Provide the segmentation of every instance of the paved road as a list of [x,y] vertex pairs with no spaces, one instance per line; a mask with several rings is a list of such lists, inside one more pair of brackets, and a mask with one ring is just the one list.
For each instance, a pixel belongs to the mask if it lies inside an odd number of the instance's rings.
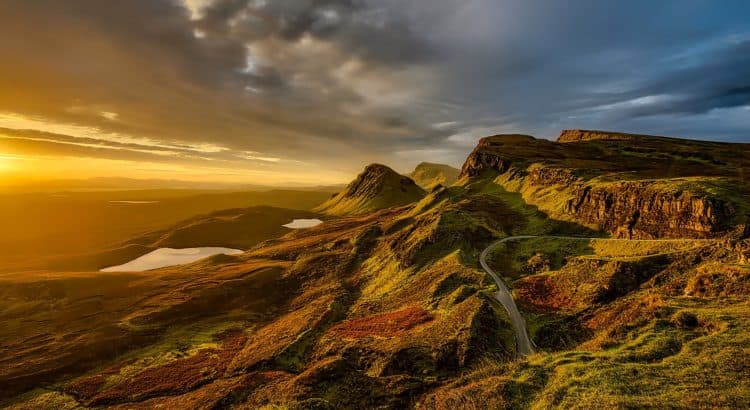
[[503,243],[518,240],[534,238],[548,238],[578,240],[600,240],[653,242],[658,241],[683,241],[687,239],[658,239],[650,240],[646,239],[642,240],[590,237],[558,236],[519,235],[503,238],[491,244],[482,251],[480,258],[480,263],[482,267],[493,279],[497,285],[498,289],[494,296],[504,307],[509,315],[516,332],[515,336],[518,354],[524,356],[534,353],[534,345],[530,338],[529,338],[525,322],[518,309],[509,290],[499,275],[489,267],[486,261],[486,257],[493,248]]

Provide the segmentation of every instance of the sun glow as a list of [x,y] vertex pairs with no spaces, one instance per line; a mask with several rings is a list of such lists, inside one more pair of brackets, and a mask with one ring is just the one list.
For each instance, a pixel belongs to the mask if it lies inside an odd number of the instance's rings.
[[[260,152],[244,150],[235,150],[208,142],[168,142],[122,134],[104,132],[97,128],[61,123],[0,111],[0,185],[22,185],[30,181],[57,179],[87,179],[97,177],[121,177],[125,175],[129,178],[231,183],[293,184],[313,185],[344,182],[350,174],[341,170],[320,170],[310,174],[311,164],[288,158],[283,158]],[[146,158],[139,159],[140,154]]]
[[8,154],[0,153],[0,172],[8,171],[14,169],[14,163],[21,160],[25,159],[24,157]]

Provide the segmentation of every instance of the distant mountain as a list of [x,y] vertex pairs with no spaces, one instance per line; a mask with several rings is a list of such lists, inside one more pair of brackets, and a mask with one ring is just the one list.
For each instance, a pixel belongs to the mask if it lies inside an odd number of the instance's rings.
[[355,215],[390,207],[403,205],[418,201],[425,195],[425,191],[421,188],[410,178],[399,174],[387,166],[379,164],[370,164],[345,189],[331,198],[316,209],[317,211],[334,215]]
[[457,180],[460,170],[445,164],[423,162],[419,164],[409,176],[421,187],[427,190],[429,190],[439,184],[446,186],[451,185]]

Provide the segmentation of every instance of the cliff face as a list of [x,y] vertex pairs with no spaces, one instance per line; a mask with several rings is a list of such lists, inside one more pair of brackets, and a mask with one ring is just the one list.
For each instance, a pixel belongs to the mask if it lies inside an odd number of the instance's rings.
[[[590,130],[577,130],[563,130],[556,141],[560,143],[585,141],[604,140],[610,141],[621,140],[630,140],[637,139],[644,136],[632,134],[602,131]],[[649,138],[664,138],[662,137],[656,137],[646,136]]]
[[473,177],[479,175],[483,172],[488,170],[492,170],[502,173],[507,172],[512,163],[522,161],[522,158],[512,157],[512,151],[503,149],[512,145],[520,146],[522,144],[536,144],[537,140],[530,136],[517,134],[508,134],[482,138],[472,152],[467,158],[462,167],[460,177]]
[[637,239],[676,238],[707,238],[728,230],[735,211],[732,205],[714,198],[701,198],[685,192],[674,193],[663,193],[653,189],[650,182],[633,182],[612,185],[605,188],[599,188],[583,185],[575,186],[572,190],[574,198],[565,203],[564,212],[586,224],[595,225],[617,237]]
[[[742,197],[747,188],[741,174],[742,169],[720,168],[715,164],[729,162],[720,155],[735,149],[739,166],[747,159],[748,144],[717,144],[665,138],[593,131],[571,130],[563,131],[557,143],[517,135],[484,137],[462,166],[462,178],[474,178],[488,174],[500,176],[495,181],[509,190],[521,193],[525,201],[537,206],[554,218],[571,221],[606,231],[617,237],[640,239],[663,238],[707,238],[729,233],[738,218],[743,219],[747,211],[737,199]],[[711,154],[710,150],[703,152],[703,157],[688,161],[681,153],[690,148],[690,143],[717,150],[716,161],[707,166],[704,157]],[[649,146],[649,152],[654,158],[645,158],[639,148]],[[677,160],[665,161],[667,155],[678,156]]]

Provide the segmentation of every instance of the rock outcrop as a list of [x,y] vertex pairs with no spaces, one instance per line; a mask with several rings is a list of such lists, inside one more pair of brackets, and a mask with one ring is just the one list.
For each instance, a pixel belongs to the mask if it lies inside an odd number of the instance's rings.
[[631,134],[605,131],[589,130],[581,130],[578,129],[574,130],[563,130],[556,141],[560,143],[585,141],[604,140],[610,141],[621,140],[631,140],[638,139],[642,137],[653,138],[663,138],[665,137],[646,136]]
[[575,186],[572,190],[574,197],[565,204],[564,212],[585,223],[595,225],[617,237],[636,239],[675,238],[707,238],[728,230],[735,211],[732,205],[719,199],[699,197],[687,192],[665,193],[653,188],[653,182],[641,181],[611,184],[604,187],[593,187],[581,184]]

